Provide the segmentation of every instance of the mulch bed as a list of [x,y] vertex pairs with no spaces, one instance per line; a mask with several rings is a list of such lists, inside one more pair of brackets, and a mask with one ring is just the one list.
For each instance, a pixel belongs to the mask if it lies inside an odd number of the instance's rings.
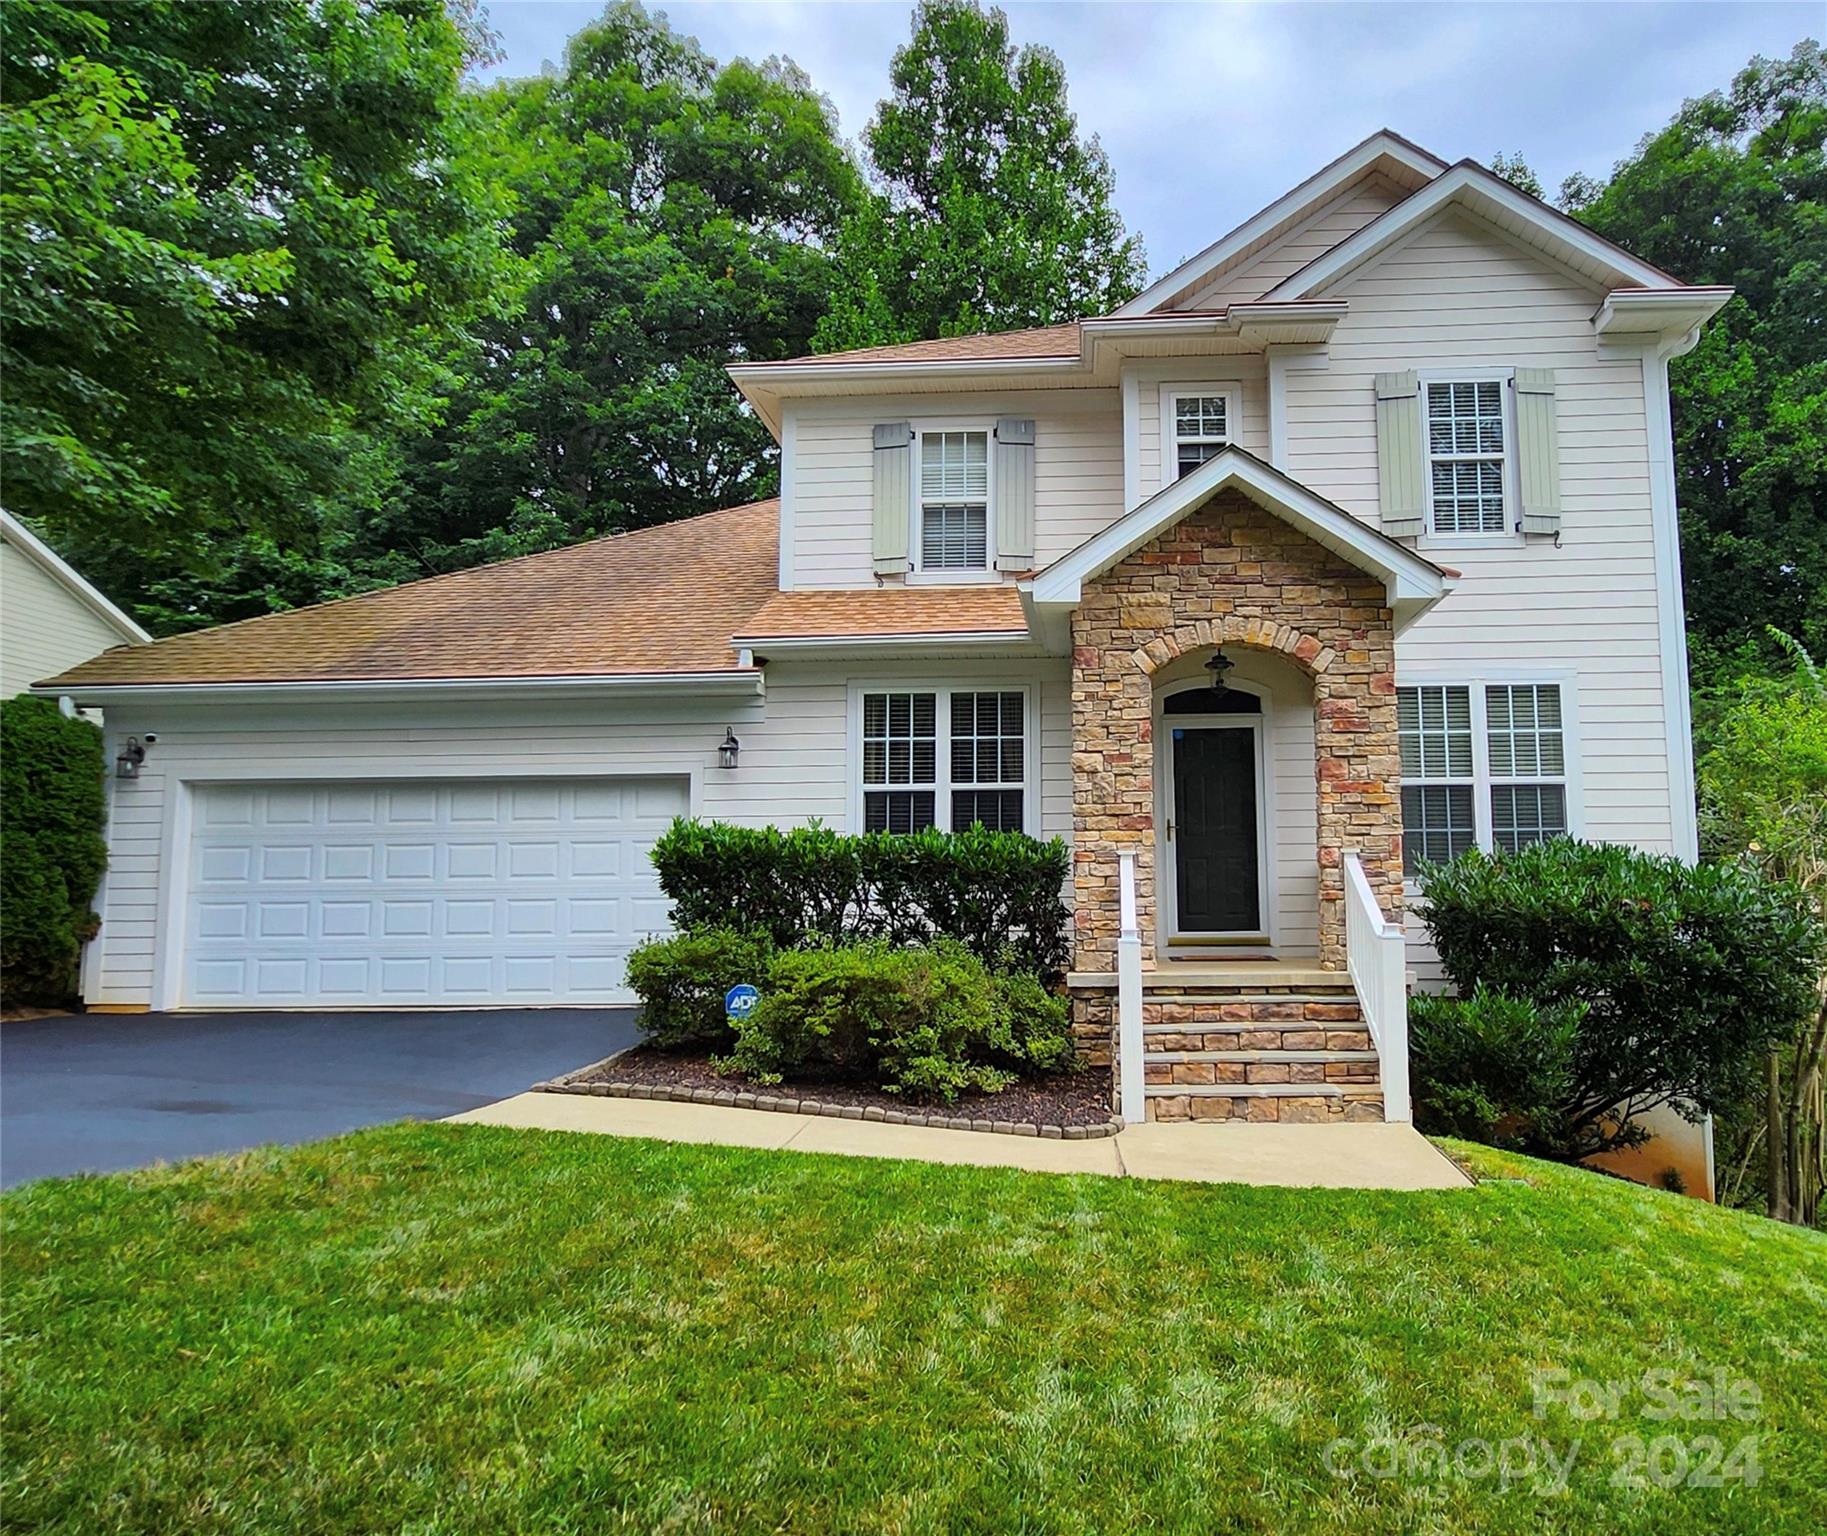
[[913,1103],[870,1086],[843,1083],[789,1083],[768,1087],[717,1073],[706,1055],[642,1046],[561,1079],[534,1087],[547,1091],[727,1104],[740,1107],[1017,1134],[1063,1136],[1072,1139],[1113,1134],[1116,1125],[1110,1105],[1109,1072],[1095,1069],[1018,1082],[998,1094],[966,1093],[950,1105]]

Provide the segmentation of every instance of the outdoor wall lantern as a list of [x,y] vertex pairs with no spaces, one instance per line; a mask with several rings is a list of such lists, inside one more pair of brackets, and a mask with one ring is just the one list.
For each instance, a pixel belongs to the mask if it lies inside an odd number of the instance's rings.
[[725,739],[718,746],[719,764],[722,769],[733,769],[737,766],[740,743],[730,727],[726,727]]
[[137,736],[129,736],[117,758],[117,777],[125,779],[133,779],[139,776],[141,766],[146,756],[146,748]]

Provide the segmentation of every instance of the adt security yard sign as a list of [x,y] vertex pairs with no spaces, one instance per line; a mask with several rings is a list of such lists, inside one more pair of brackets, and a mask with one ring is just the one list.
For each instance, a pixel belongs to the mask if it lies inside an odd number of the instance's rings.
[[760,999],[760,993],[756,987],[747,983],[734,986],[727,993],[725,999],[726,1018],[733,1021],[745,1018],[754,1010]]

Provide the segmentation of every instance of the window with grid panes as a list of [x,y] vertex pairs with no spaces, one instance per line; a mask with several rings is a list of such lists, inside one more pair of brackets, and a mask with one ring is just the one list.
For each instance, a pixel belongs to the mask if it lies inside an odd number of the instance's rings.
[[1228,443],[1228,398],[1223,395],[1189,395],[1176,395],[1173,400],[1173,423],[1176,478],[1183,477],[1217,454]]
[[931,692],[883,692],[864,695],[862,709],[862,770],[864,789],[864,830],[906,833],[934,825],[938,790],[937,696]]
[[1491,534],[1509,531],[1505,493],[1506,471],[1506,432],[1504,386],[1500,380],[1429,382],[1425,387],[1432,529],[1436,534]]
[[1510,851],[1568,832],[1565,749],[1559,686],[1554,684],[1510,684],[1485,687],[1485,708],[1493,847]]
[[952,693],[950,742],[952,829],[958,832],[977,822],[992,830],[1022,830],[1024,823],[1025,763],[1025,699],[1020,691]]
[[921,434],[919,538],[922,570],[985,570],[988,565],[988,470],[989,442],[987,432],[949,431]]
[[1445,862],[1476,845],[1475,772],[1470,687],[1449,685],[1399,688],[1397,693],[1405,874],[1413,877],[1421,864]]
[[865,830],[904,833],[940,824],[958,832],[978,822],[994,830],[1025,830],[1027,806],[1026,693],[1019,689],[945,690],[872,690],[862,694],[860,727],[863,822]]

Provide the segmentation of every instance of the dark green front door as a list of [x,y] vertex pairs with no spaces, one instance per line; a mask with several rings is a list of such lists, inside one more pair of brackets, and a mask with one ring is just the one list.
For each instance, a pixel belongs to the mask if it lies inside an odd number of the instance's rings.
[[1262,920],[1259,895],[1256,733],[1251,729],[1182,727],[1173,729],[1173,823],[1178,927],[1183,933],[1260,933]]

